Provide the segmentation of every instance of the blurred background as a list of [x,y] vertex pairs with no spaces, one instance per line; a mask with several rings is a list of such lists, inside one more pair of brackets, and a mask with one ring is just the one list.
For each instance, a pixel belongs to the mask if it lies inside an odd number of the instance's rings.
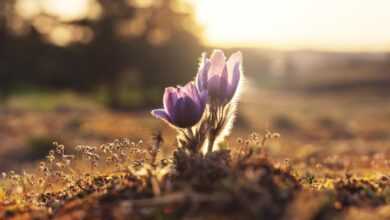
[[297,155],[303,157],[322,151],[368,151],[375,149],[390,152],[386,141],[390,138],[390,105],[389,101],[390,81],[390,16],[388,12],[390,2],[383,0],[372,1],[366,0],[325,1],[309,0],[284,1],[248,0],[236,1],[228,0],[1,0],[0,5],[0,170],[18,167],[44,157],[54,140],[72,146],[79,144],[98,145],[119,137],[128,137],[134,140],[143,139],[148,142],[153,132],[163,131],[166,146],[173,146],[175,142],[171,129],[149,115],[150,109],[160,106],[164,86],[183,84],[195,76],[200,55],[204,51],[210,53],[213,48],[223,48],[228,55],[237,50],[243,51],[246,86],[239,112],[238,124],[230,141],[233,145],[236,137],[249,135],[252,131],[263,132],[267,129],[281,133],[282,138],[269,150],[276,155]]

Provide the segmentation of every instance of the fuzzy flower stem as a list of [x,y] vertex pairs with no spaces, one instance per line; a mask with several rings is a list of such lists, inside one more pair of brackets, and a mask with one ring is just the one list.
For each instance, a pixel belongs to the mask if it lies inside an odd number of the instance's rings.
[[213,150],[214,143],[216,138],[215,129],[211,129],[210,132],[209,140],[208,144],[207,153],[211,153]]
[[212,126],[209,128],[208,143],[207,149],[207,153],[211,153],[213,150],[214,143],[217,135],[216,127],[215,127],[218,116],[217,118],[217,108],[212,108],[210,114],[209,122]]
[[193,153],[195,153],[199,152],[200,148],[203,145],[204,141],[204,136],[206,135],[199,130],[195,129],[194,131],[193,128],[186,128],[182,129],[178,129],[178,135],[177,137],[179,146],[181,146]]
[[193,128],[186,128],[185,131],[187,134],[189,138],[188,137],[189,141],[188,146],[190,151],[195,153],[197,152],[199,148],[198,145],[199,145],[196,135],[195,135],[193,130],[191,129]]
[[223,114],[224,108],[217,105],[219,107],[211,107],[214,106],[213,104],[210,108],[210,112],[209,123],[211,126],[209,129],[207,152],[207,153],[211,153],[213,150],[215,143],[215,142],[223,127],[224,122],[223,118],[224,118]]

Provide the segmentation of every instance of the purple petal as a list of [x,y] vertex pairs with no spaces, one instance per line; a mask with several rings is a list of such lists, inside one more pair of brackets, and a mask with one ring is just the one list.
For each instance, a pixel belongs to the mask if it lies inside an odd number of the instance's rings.
[[182,128],[190,127],[196,124],[200,119],[202,112],[199,110],[201,110],[198,106],[190,97],[186,96],[185,97],[179,98],[175,109],[175,118],[172,119],[175,125]]
[[201,94],[199,94],[201,106],[201,111],[203,112],[208,100],[208,91],[206,90],[199,93]]
[[198,90],[193,82],[189,82],[183,89],[183,93],[184,91],[188,97],[195,103],[199,111],[203,112],[205,106],[207,101],[207,90],[200,92]]
[[240,63],[236,63],[236,65],[234,67],[233,71],[231,75],[232,75],[232,79],[229,81],[227,90],[227,94],[229,98],[229,101],[235,94],[237,89],[240,82],[241,73],[240,68]]
[[154,117],[164,120],[168,122],[171,122],[170,116],[166,113],[164,109],[154,109],[156,110],[152,110],[151,113]]
[[229,100],[233,97],[238,87],[240,81],[241,73],[240,67],[241,67],[242,60],[242,56],[241,52],[237,52],[233,54],[232,54],[228,60],[227,62],[228,74],[228,83],[227,94],[229,98]]
[[177,104],[175,110],[175,116],[173,119],[174,123],[179,127],[186,127],[186,124],[188,123],[185,122],[186,118],[186,113],[187,115],[186,108],[186,104],[184,103],[185,98],[179,98],[177,102]]
[[226,98],[227,98],[227,94],[225,93],[227,93],[228,85],[228,73],[226,65],[225,68],[224,67],[223,72],[220,78],[219,91],[219,98],[223,100]]
[[181,87],[181,92],[184,93],[185,96],[189,96],[190,98],[194,100],[198,100],[199,98],[198,92],[196,87],[193,82],[191,82],[187,83],[184,87]]
[[229,83],[231,83],[234,77],[234,74],[236,69],[236,65],[241,66],[242,60],[242,54],[241,52],[237,52],[233,54],[232,54],[228,60],[226,66],[227,64],[227,68],[229,76]]
[[173,87],[169,87],[167,88],[166,88],[164,93],[163,100],[164,109],[166,110],[166,113],[172,117],[173,117],[173,110],[178,98],[178,89]]
[[213,75],[208,81],[208,91],[210,96],[214,97],[218,97],[220,92],[219,93],[220,87],[220,76],[218,75]]
[[202,91],[207,89],[207,85],[209,66],[210,68],[210,62],[206,57],[205,53],[203,53],[202,56],[202,61],[199,68],[196,78],[197,87],[199,91]]
[[211,65],[208,72],[208,77],[209,79],[215,75],[219,75],[223,73],[223,70],[225,66],[225,58],[224,54],[222,50],[214,50],[210,58],[210,61]]

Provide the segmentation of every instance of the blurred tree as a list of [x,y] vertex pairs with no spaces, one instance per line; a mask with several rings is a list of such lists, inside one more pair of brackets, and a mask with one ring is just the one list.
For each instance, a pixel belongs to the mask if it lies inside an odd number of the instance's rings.
[[155,101],[164,86],[180,83],[190,78],[196,69],[194,61],[200,54],[202,49],[199,39],[201,31],[195,22],[190,5],[181,0],[161,0],[151,1],[129,0],[89,0],[88,10],[86,14],[76,19],[65,19],[59,15],[43,10],[30,12],[22,4],[23,0],[5,0],[0,3],[0,76],[1,95],[7,95],[14,89],[32,87],[54,89],[73,89],[83,92],[102,90],[107,94],[110,106],[116,108],[132,106],[134,101],[139,101],[138,105],[148,105]]

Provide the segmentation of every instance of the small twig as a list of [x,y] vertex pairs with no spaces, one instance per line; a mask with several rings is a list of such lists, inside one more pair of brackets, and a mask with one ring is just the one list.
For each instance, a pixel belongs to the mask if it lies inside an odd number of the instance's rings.
[[86,192],[93,192],[90,190],[85,188],[81,185],[81,181],[79,179],[77,182],[76,180],[76,185],[82,190]]

